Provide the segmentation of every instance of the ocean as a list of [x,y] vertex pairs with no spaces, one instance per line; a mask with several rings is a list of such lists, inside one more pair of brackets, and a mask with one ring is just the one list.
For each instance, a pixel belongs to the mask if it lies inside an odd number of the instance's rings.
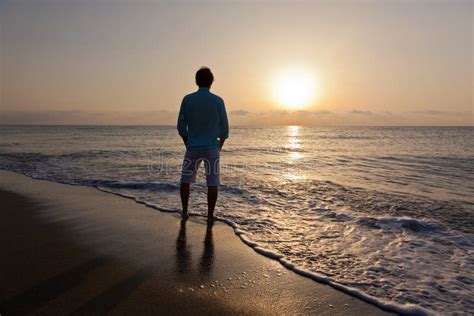
[[[474,314],[474,127],[344,127],[318,128],[295,126],[262,128],[232,128],[221,155],[221,185],[216,215],[233,227],[243,241],[260,253],[278,260],[291,270],[399,312],[458,313]],[[176,212],[180,210],[179,179],[184,147],[174,127],[166,126],[0,126],[0,168],[51,181],[89,186],[134,199],[158,210]],[[191,193],[190,212],[196,215],[206,215],[205,172],[201,171]]]

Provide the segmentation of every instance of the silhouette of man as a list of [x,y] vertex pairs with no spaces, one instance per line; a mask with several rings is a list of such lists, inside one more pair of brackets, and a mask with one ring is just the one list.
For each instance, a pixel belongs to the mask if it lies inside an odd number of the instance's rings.
[[182,216],[185,220],[189,217],[188,212],[188,204],[190,192],[190,183],[194,183],[196,178],[196,174],[201,162],[204,162],[206,174],[206,180],[208,188],[207,198],[208,206],[208,222],[214,221],[214,210],[218,195],[219,177],[219,168],[220,152],[229,133],[228,121],[224,102],[222,98],[210,92],[210,88],[214,80],[214,77],[210,69],[206,67],[202,67],[196,72],[195,79],[199,88],[196,92],[186,95],[182,101],[178,118],[177,128],[186,148],[186,152],[183,162],[180,191],[182,206]]

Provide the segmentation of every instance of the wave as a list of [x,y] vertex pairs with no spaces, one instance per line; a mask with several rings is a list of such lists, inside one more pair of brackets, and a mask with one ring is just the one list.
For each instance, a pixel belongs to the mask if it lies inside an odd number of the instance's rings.
[[0,153],[0,157],[4,158],[21,159],[37,159],[38,161],[46,159],[59,159],[63,158],[68,159],[95,158],[118,158],[125,157],[128,159],[138,157],[152,158],[157,156],[166,157],[174,157],[178,152],[162,151],[155,149],[151,149],[149,150],[90,150],[58,154],[46,154],[39,152],[29,152],[7,153]]
[[84,185],[93,186],[99,188],[119,189],[136,190],[153,191],[170,192],[178,191],[179,187],[175,184],[171,183],[153,182],[145,182],[123,181],[101,180],[95,180],[91,181],[87,181]]

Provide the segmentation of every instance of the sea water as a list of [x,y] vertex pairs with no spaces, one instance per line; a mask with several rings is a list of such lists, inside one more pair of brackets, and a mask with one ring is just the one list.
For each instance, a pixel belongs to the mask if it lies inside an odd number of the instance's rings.
[[[221,186],[216,215],[234,227],[242,240],[263,254],[279,260],[285,266],[297,272],[399,312],[474,313],[474,127],[382,127],[318,128],[286,126],[267,128],[233,128],[221,154]],[[0,126],[0,168],[54,181],[91,186],[128,197],[164,211],[179,211],[179,177],[184,148],[173,126]],[[206,215],[205,174],[201,171],[191,193],[190,212],[197,215]]]

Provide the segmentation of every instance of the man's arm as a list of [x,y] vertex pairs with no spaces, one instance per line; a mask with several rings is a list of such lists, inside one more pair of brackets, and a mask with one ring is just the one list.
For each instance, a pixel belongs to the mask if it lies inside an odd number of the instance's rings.
[[181,136],[181,137],[186,148],[187,148],[187,146],[188,142],[187,137]]
[[219,120],[220,136],[219,134],[220,142],[220,148],[222,149],[223,146],[226,139],[228,138],[229,134],[229,129],[228,120],[225,107],[224,101],[222,99],[222,104],[219,113]]
[[185,114],[185,109],[184,111],[185,105],[185,99],[183,98],[180,108],[179,114],[178,116],[177,127],[179,134],[183,140],[185,146],[187,147],[188,126]]

